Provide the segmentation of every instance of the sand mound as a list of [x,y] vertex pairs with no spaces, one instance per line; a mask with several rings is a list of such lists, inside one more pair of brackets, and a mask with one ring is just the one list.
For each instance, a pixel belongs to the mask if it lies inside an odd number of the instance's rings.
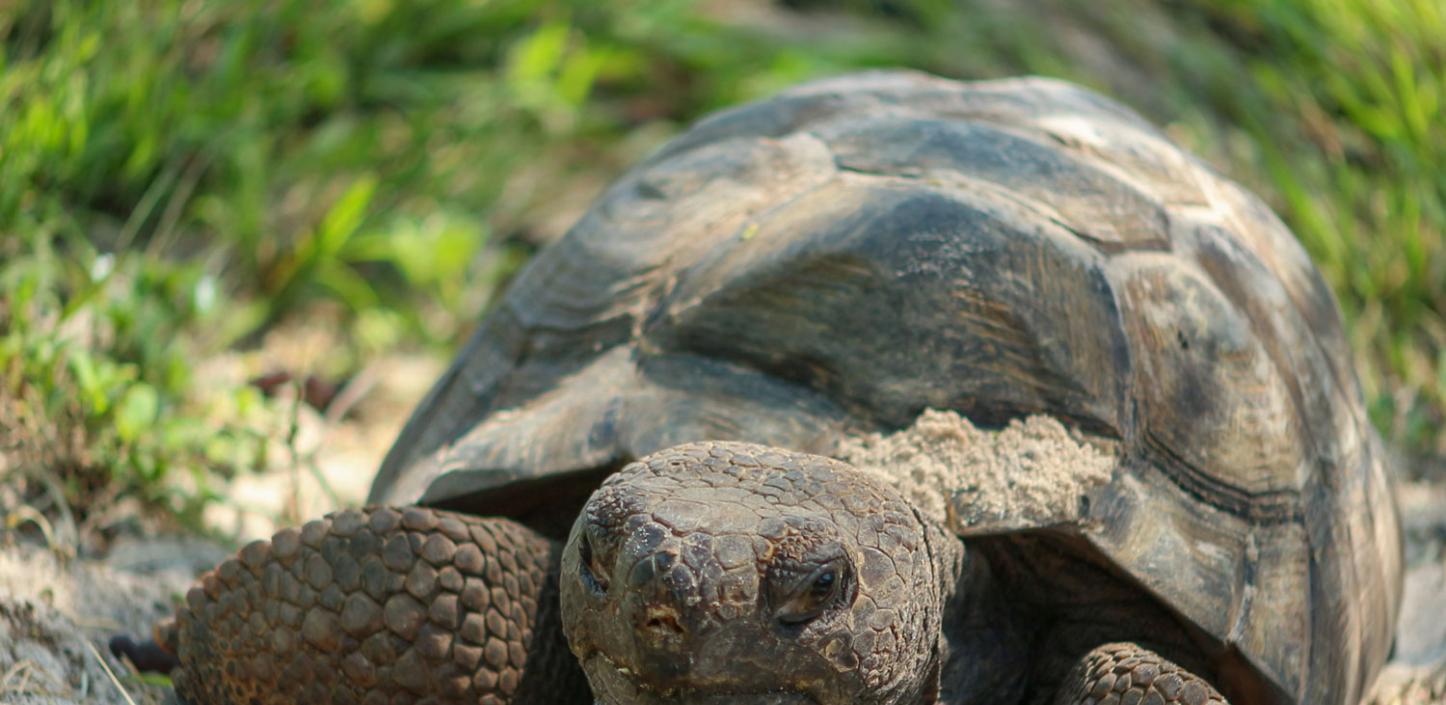
[[1014,421],[998,432],[979,429],[953,411],[926,410],[910,427],[889,435],[873,434],[843,441],[835,455],[865,471],[884,478],[928,516],[958,526],[1020,526],[1039,521],[1067,520],[1076,516],[1080,497],[1091,488],[1109,481],[1116,460],[1108,448],[1087,442],[1049,416],[1034,416]]

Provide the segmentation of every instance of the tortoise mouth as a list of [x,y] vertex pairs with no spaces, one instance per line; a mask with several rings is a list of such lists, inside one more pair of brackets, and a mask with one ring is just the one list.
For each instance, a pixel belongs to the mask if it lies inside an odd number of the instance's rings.
[[619,664],[599,649],[583,660],[583,665],[599,705],[824,705],[821,701],[809,693],[796,690],[752,690],[723,687],[711,688],[686,686],[661,688],[649,683],[643,675]]

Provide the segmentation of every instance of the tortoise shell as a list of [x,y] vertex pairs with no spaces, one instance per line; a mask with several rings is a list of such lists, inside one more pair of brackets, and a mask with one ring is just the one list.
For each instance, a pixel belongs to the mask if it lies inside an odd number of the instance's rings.
[[[1357,703],[1389,652],[1401,581],[1400,531],[1383,451],[1368,422],[1334,298],[1291,232],[1258,199],[1178,148],[1131,111],[1078,87],[1044,78],[964,83],[913,73],[882,71],[816,82],[701,121],[619,180],[559,242],[543,250],[519,276],[406,426],[375,481],[371,501],[446,504],[525,518],[552,504],[575,508],[601,472],[665,447],[693,440],[733,438],[825,454],[846,435],[905,427],[925,408],[952,409],[985,426],[1038,412],[1119,444],[1119,465],[1067,526],[1040,527],[1075,534],[1241,662],[1278,703]],[[957,526],[962,535],[981,535],[997,527]]]

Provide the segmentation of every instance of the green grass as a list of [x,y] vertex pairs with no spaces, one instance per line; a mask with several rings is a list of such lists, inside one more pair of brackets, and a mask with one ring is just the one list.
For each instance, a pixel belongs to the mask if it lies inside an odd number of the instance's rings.
[[19,0],[0,8],[0,425],[9,472],[59,477],[67,500],[79,507],[127,496],[184,519],[215,499],[227,476],[261,466],[287,412],[245,384],[220,384],[197,371],[197,361],[250,346],[279,324],[340,310],[344,337],[324,373],[344,377],[374,355],[408,346],[444,352],[456,345],[510,271],[620,170],[705,112],[769,93],[800,80],[859,67],[905,65],[969,79],[1032,72],[1080,80],[1137,106],[1184,143],[1265,196],[1295,229],[1338,293],[1348,318],[1374,418],[1385,434],[1413,455],[1446,454],[1446,251],[1446,133],[1441,114],[1446,82],[1446,17],[1433,0],[1263,0],[1085,3],[1039,0],[1025,4],[931,0],[793,4],[799,11],[762,2],[471,0],[164,0],[118,3]]

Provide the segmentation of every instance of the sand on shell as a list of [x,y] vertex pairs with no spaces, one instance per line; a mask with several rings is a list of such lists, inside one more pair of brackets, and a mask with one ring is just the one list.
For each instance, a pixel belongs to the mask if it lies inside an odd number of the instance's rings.
[[1046,525],[1078,518],[1079,499],[1091,489],[1108,482],[1117,460],[1107,444],[1088,441],[1050,416],[1037,415],[1015,420],[1000,430],[981,430],[956,412],[927,409],[910,426],[892,434],[870,434],[842,441],[834,455],[858,468],[885,480],[929,517],[962,531]]

